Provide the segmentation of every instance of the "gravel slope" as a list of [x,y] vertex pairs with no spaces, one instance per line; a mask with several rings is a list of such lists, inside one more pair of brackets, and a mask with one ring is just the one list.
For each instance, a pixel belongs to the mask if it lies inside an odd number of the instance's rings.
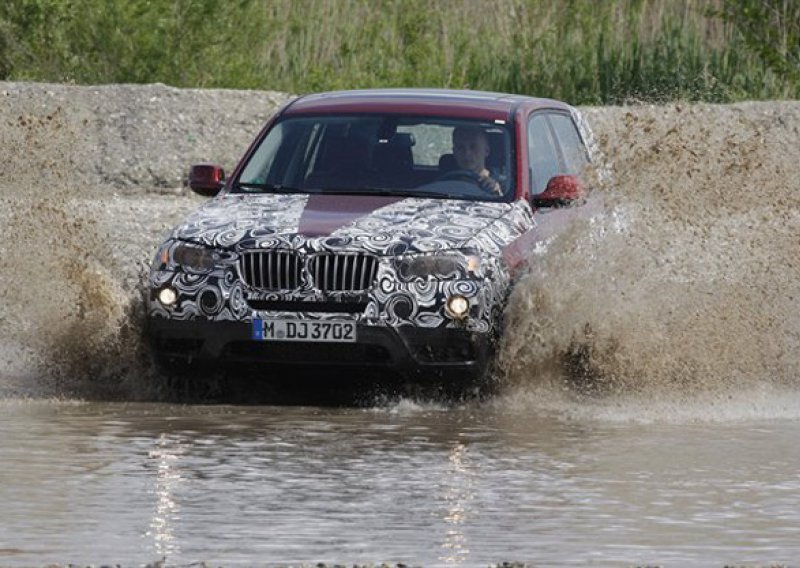
[[256,134],[278,106],[291,98],[286,94],[274,92],[178,89],[162,85],[128,85],[76,86],[49,84],[0,82],[0,122],[3,126],[0,142],[5,147],[3,169],[25,168],[32,166],[30,158],[42,158],[25,153],[14,153],[21,142],[44,143],[40,138],[52,135],[54,130],[68,132],[71,139],[61,148],[48,148],[69,170],[74,181],[117,188],[172,188],[181,187],[188,164],[210,162],[232,168]]

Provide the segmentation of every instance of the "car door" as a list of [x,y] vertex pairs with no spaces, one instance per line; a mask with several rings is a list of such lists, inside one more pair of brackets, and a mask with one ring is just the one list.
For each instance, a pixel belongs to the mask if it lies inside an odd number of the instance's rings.
[[589,164],[589,155],[588,150],[570,114],[562,113],[548,113],[547,119],[551,127],[564,169],[564,173],[581,176]]
[[543,192],[549,180],[564,168],[554,135],[548,119],[548,112],[536,112],[529,118],[527,131],[528,151],[528,161],[530,177],[530,194],[535,195]]
[[[527,160],[529,187],[525,188],[530,198],[543,192],[552,176],[568,174],[580,176],[590,162],[587,148],[570,112],[552,109],[534,110],[526,119],[526,131],[523,136],[526,147],[521,149]],[[513,274],[528,263],[532,250],[544,245],[573,218],[581,207],[577,204],[565,207],[543,208],[532,207],[532,201],[523,200],[515,204],[519,209],[520,227],[524,227],[522,234],[504,249],[504,257]]]
[[[530,195],[534,196],[544,191],[550,179],[557,175],[580,175],[589,163],[589,154],[570,113],[554,110],[539,110],[531,114],[528,120],[527,138],[528,146],[528,161],[530,181]],[[575,214],[577,204],[565,207],[542,208],[536,209],[537,235],[537,242],[545,240],[561,229]]]

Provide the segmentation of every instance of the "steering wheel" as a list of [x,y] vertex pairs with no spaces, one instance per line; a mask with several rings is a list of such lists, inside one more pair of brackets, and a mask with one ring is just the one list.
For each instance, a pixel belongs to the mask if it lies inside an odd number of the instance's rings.
[[458,169],[446,173],[439,177],[437,181],[460,181],[474,183],[482,191],[490,194],[494,196],[501,195],[501,190],[499,184],[491,178],[483,178],[478,174],[471,170],[465,169]]
[[477,185],[481,185],[481,179],[479,175],[472,170],[464,169],[457,169],[448,172],[439,177],[437,181],[462,181],[474,183]]

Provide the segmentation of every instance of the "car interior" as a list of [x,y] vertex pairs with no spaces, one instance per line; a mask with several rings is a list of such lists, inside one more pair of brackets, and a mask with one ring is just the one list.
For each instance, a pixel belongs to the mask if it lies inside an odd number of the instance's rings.
[[[414,188],[437,181],[442,175],[459,169],[454,156],[449,152],[439,155],[436,165],[415,164],[413,151],[416,141],[413,133],[397,132],[387,139],[380,139],[373,143],[359,135],[341,136],[328,136],[323,139],[318,158],[301,186],[310,189],[331,189],[353,187],[404,188]],[[488,169],[497,174],[505,175],[505,141],[502,133],[494,133],[489,136],[491,150],[487,162]]]
[[[469,179],[443,180],[444,175],[459,169],[452,152],[452,130],[462,121],[403,119],[394,117],[324,118],[304,118],[286,120],[274,129],[275,133],[266,137],[251,158],[240,178],[243,184],[296,188],[309,191],[420,189],[449,196],[454,193],[465,198],[484,198],[485,191]],[[495,177],[508,189],[508,166],[511,162],[510,137],[507,130],[488,124],[485,128],[490,147],[486,165]]]

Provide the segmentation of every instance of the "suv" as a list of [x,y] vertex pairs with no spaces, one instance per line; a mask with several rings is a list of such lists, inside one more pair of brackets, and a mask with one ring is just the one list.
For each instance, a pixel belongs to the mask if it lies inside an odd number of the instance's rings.
[[158,247],[149,278],[148,333],[157,361],[169,371],[214,368],[217,363],[244,362],[379,368],[421,378],[449,375],[479,378],[487,374],[501,325],[501,316],[514,279],[536,246],[563,224],[585,197],[580,175],[591,164],[590,136],[577,110],[561,102],[499,93],[426,89],[383,89],[321,93],[293,99],[270,119],[228,179],[219,165],[192,166],[188,185],[196,192],[213,198],[196,210]]

